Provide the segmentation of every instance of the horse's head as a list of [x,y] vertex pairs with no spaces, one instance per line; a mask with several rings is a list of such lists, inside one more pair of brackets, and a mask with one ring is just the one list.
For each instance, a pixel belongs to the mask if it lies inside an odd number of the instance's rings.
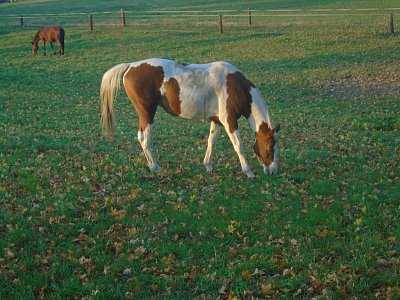
[[38,48],[38,44],[37,44],[33,42],[32,43],[32,52],[33,54],[37,54]]
[[254,151],[257,158],[261,164],[264,168],[264,173],[269,175],[278,173],[279,162],[278,155],[279,150],[278,147],[278,141],[279,135],[280,125],[272,129],[265,123],[262,123],[259,127],[256,133],[256,140],[254,146]]

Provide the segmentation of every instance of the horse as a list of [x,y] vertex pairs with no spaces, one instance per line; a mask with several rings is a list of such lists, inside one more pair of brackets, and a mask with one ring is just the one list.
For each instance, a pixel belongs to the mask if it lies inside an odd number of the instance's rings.
[[221,61],[204,64],[185,64],[170,60],[158,58],[151,58],[145,60],[128,63],[122,63],[114,66],[103,74],[100,87],[101,123],[104,135],[111,135],[115,127],[114,101],[120,88],[121,77],[126,93],[138,114],[139,120],[137,138],[143,150],[150,170],[156,172],[162,171],[151,150],[151,133],[157,108],[160,106],[171,115],[187,119],[207,120],[211,122],[206,153],[203,162],[208,172],[212,171],[211,155],[222,126],[223,126],[239,158],[242,170],[249,178],[255,177],[246,158],[238,127],[238,120],[242,115],[246,118],[255,135],[254,153],[262,166],[265,174],[269,175],[278,173],[278,141],[280,126],[272,127],[269,112],[260,92],[252,82],[245,77],[242,72],[230,63]]
[[51,47],[54,52],[54,54],[58,54],[54,51],[53,45],[53,42],[57,42],[59,46],[59,52],[60,56],[64,56],[64,41],[65,33],[64,29],[58,26],[56,27],[52,27],[42,26],[36,34],[34,39],[32,43],[32,54],[36,54],[38,50],[38,44],[41,40],[44,51],[44,55],[46,55],[46,41],[49,42]]

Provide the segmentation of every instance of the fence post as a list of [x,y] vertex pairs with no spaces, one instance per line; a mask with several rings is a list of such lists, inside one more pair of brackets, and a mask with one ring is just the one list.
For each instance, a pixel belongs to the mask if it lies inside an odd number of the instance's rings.
[[219,14],[219,31],[221,35],[223,32],[223,27],[222,14]]
[[20,16],[19,19],[21,28],[22,27],[24,26],[24,20],[23,16]]
[[252,21],[251,10],[252,9],[248,8],[248,26],[251,27],[252,25]]
[[121,9],[121,17],[122,27],[125,27],[126,26],[125,15],[124,9]]
[[392,13],[390,16],[390,31],[391,35],[395,35],[394,28],[394,17]]
[[89,31],[92,32],[93,30],[93,21],[92,16],[90,13],[88,17],[89,19]]

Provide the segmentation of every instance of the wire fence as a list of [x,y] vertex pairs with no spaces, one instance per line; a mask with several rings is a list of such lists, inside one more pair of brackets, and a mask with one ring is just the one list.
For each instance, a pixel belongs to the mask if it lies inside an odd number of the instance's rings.
[[197,27],[214,28],[223,34],[225,28],[266,26],[278,22],[284,25],[308,24],[313,25],[356,25],[367,24],[371,22],[379,22],[383,24],[387,24],[387,28],[394,34],[394,18],[400,13],[400,8],[389,8],[385,9],[373,8],[357,9],[314,9],[308,10],[294,9],[260,10],[253,9],[243,10],[195,10],[157,11],[132,11],[128,10],[114,11],[80,12],[53,14],[52,13],[23,15],[11,14],[0,15],[0,26],[17,27],[37,27],[45,25],[60,25],[65,27],[88,26],[88,31],[93,31],[96,26],[115,26],[123,27],[127,26],[148,27],[164,27],[178,29],[185,29],[189,27]]

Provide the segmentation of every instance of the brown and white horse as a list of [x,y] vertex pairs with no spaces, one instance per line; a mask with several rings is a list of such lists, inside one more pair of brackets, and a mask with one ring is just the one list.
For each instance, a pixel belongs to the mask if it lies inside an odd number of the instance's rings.
[[[32,43],[32,54],[36,54],[38,50],[38,44],[41,40],[44,51],[44,55],[46,55],[46,46],[45,48],[46,41],[49,42],[52,49],[54,52],[53,43],[53,42],[57,42],[59,46],[59,52],[62,57],[64,54],[64,41],[65,33],[64,29],[58,26],[56,27],[52,27],[42,26],[36,34],[34,39]],[[56,54],[56,52],[53,53]]]
[[103,75],[100,92],[101,104],[101,122],[106,134],[112,133],[114,126],[114,101],[120,86],[121,76],[127,94],[136,110],[139,116],[139,128],[137,136],[146,157],[150,169],[157,172],[161,170],[151,150],[151,131],[157,107],[161,106],[172,115],[188,119],[209,119],[211,123],[208,145],[204,160],[207,171],[212,171],[211,155],[222,124],[225,129],[238,155],[243,172],[249,177],[255,177],[245,157],[243,144],[240,137],[238,126],[238,120],[242,115],[247,119],[255,134],[254,151],[266,174],[276,174],[278,170],[278,133],[280,126],[273,128],[270,119],[269,112],[259,91],[239,70],[229,63],[220,61],[207,64],[183,64],[165,59],[154,58],[131,63],[124,63],[114,66]]

